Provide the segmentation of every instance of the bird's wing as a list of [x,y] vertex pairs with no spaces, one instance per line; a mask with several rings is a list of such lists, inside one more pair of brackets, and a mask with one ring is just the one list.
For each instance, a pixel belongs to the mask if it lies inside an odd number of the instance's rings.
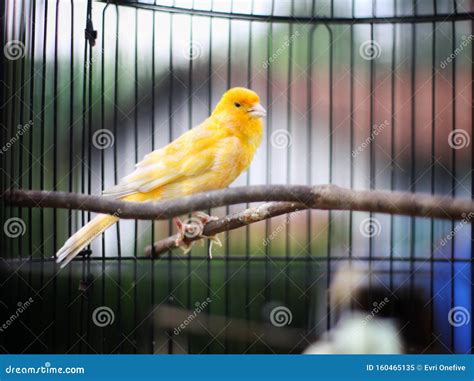
[[213,132],[205,126],[211,122],[207,121],[194,129],[190,130],[168,145],[162,148],[147,154],[141,162],[137,163],[135,171],[121,180],[119,184],[104,191],[103,195],[119,198],[137,193],[145,193],[157,188],[184,178],[199,175],[212,167],[214,159],[215,143],[216,138]]

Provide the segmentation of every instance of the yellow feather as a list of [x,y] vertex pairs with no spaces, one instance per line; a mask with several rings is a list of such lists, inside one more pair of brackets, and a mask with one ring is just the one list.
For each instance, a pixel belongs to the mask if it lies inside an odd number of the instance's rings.
[[[262,140],[263,126],[261,118],[264,114],[264,109],[260,106],[258,94],[245,88],[232,88],[225,93],[209,118],[199,125],[188,131],[166,146],[146,155],[142,161],[137,163],[135,171],[121,180],[116,186],[104,191],[105,195],[128,201],[144,201],[174,198],[200,192],[224,188],[233,182],[250,164],[256,151]],[[59,250],[58,262],[63,260],[67,263],[94,238],[116,221],[112,217],[104,223],[100,218],[96,218],[70,238],[65,246]]]

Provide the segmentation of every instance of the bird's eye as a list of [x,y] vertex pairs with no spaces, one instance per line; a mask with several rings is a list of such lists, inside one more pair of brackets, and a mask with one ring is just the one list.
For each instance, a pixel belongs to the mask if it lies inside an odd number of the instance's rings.
[[234,105],[235,107],[240,108],[241,106],[241,104],[237,102],[235,102]]

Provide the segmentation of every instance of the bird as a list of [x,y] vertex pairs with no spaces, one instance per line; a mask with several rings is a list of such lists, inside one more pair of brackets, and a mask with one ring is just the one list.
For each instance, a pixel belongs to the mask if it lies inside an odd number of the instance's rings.
[[[266,110],[260,103],[260,99],[256,92],[244,87],[234,87],[225,92],[209,117],[200,124],[184,133],[169,144],[146,155],[135,166],[135,170],[120,180],[118,184],[102,191],[102,196],[130,202],[141,202],[171,199],[196,193],[226,188],[243,172],[248,168],[262,140],[264,129],[262,118],[266,117]],[[119,220],[118,215],[99,214],[69,238],[56,254],[56,262],[61,264],[61,268],[65,266],[99,235]],[[178,229],[187,229],[182,223],[178,224]]]

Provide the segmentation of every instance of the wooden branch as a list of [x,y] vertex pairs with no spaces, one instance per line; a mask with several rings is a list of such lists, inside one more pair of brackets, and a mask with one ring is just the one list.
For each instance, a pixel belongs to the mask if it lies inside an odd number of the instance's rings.
[[236,187],[202,193],[170,200],[139,203],[122,201],[106,197],[59,192],[14,190],[4,192],[3,197],[8,204],[15,206],[49,208],[60,208],[84,210],[100,213],[113,214],[121,218],[153,220],[166,219],[194,211],[203,210],[219,206],[251,202],[274,201],[303,203],[307,208],[362,211],[450,219],[463,219],[474,216],[474,202],[470,199],[460,199],[422,194],[381,191],[359,191],[342,188],[335,185],[301,186],[296,185],[265,185],[261,186]]
[[[250,208],[238,213],[213,221],[208,222],[203,228],[203,235],[210,237],[228,230],[233,230],[250,224],[277,216],[293,212],[308,209],[303,203],[278,202],[265,203],[255,208]],[[178,247],[177,242],[179,237],[177,234],[158,241],[153,244],[145,248],[145,256],[158,256],[167,251]],[[194,241],[201,239],[198,235],[194,237],[184,237],[184,243],[188,244]]]

